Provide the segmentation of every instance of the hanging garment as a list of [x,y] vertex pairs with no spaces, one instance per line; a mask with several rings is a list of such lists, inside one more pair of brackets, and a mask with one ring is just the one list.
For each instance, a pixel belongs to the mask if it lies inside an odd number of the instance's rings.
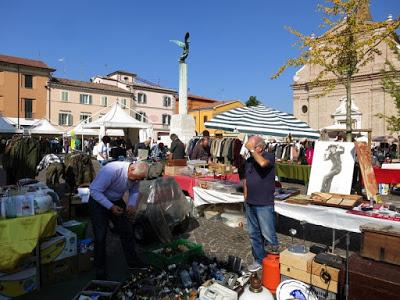
[[88,184],[94,179],[95,175],[93,166],[90,155],[83,153],[79,152],[75,152],[66,155],[65,160],[65,180],[72,190],[82,184]]
[[36,172],[36,167],[40,161],[40,146],[38,142],[31,138],[16,136],[10,142],[7,146],[4,153],[3,158],[3,166],[6,171],[7,175],[7,184],[15,184],[19,180],[25,178],[35,178]]

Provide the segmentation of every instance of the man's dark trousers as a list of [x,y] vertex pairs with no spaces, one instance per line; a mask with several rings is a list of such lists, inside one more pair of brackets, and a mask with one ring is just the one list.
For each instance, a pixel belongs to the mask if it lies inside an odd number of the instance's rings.
[[[109,220],[111,220],[117,233],[119,234],[124,253],[128,266],[133,266],[139,262],[136,253],[132,225],[125,214],[118,216],[113,215],[112,212],[101,205],[90,196],[89,204],[94,235],[94,244],[96,276],[99,279],[104,279],[107,277],[106,258],[106,239]],[[124,209],[127,207],[123,199],[113,202],[113,204],[121,207]]]

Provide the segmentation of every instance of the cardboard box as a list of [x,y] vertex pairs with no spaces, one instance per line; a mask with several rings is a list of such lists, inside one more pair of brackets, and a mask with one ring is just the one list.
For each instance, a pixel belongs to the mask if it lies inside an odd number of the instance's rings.
[[37,289],[37,267],[32,267],[27,269],[13,273],[0,273],[0,300],[9,299],[23,295],[31,292]]
[[185,168],[184,166],[165,166],[165,167],[164,171],[165,175],[173,176],[178,175],[180,175],[181,170]]
[[304,254],[292,253],[287,249],[280,253],[280,263],[293,268],[307,272],[307,270],[311,268],[311,264],[315,256],[316,255],[310,252]]
[[56,229],[57,236],[53,237],[48,240],[41,243],[41,264],[46,264],[63,259],[68,257],[77,256],[77,238],[76,234],[61,226],[57,226]]
[[87,221],[83,221],[69,220],[69,221],[62,223],[62,226],[67,229],[73,232],[77,235],[77,239],[79,240],[83,240],[86,238],[86,234],[88,223]]
[[338,281],[335,281],[332,279],[327,283],[323,280],[319,274],[318,275],[312,274],[306,271],[302,270],[283,264],[280,265],[281,274],[290,277],[308,284],[314,285],[322,289],[326,289],[331,292],[336,293],[338,292]]
[[47,264],[41,266],[41,284],[44,286],[49,285],[71,279],[76,275],[77,271],[77,256],[75,256],[62,259],[61,260],[53,261]]

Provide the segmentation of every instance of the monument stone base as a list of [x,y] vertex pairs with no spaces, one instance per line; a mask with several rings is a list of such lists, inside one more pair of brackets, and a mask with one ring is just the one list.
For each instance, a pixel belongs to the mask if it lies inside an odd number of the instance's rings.
[[195,122],[194,118],[190,115],[184,115],[174,114],[171,118],[170,130],[170,134],[175,133],[183,143],[187,144],[191,138],[195,137]]

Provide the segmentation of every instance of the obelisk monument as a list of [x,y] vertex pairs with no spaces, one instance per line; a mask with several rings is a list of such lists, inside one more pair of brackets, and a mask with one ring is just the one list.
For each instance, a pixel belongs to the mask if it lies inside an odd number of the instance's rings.
[[175,40],[170,40],[183,49],[183,52],[179,60],[179,113],[172,115],[171,120],[170,130],[170,134],[175,133],[184,144],[188,143],[191,138],[195,135],[195,123],[194,118],[190,115],[188,115],[188,101],[187,96],[188,86],[187,65],[185,61],[188,56],[189,52],[189,34],[188,31],[185,35],[185,39],[184,42],[179,41]]

